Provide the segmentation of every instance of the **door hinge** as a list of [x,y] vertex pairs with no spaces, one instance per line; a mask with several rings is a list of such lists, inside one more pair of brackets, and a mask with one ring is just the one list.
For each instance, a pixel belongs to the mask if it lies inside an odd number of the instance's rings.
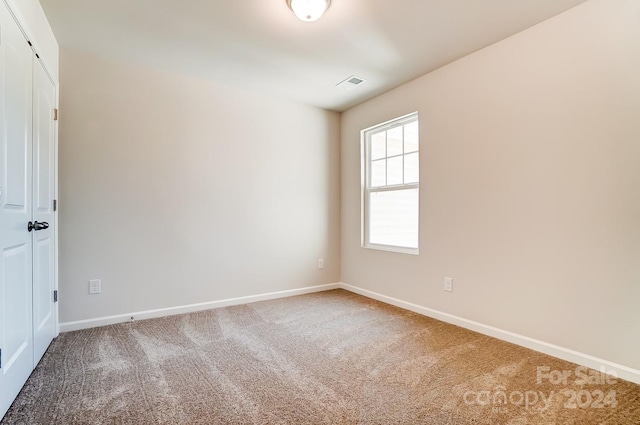
[[53,210],[54,212],[57,211],[57,200],[54,199],[53,202]]
[[54,290],[53,293],[54,304],[56,302],[58,302],[58,290]]
[[54,108],[53,111],[53,120],[56,121],[58,120],[58,117],[59,113],[58,108]]

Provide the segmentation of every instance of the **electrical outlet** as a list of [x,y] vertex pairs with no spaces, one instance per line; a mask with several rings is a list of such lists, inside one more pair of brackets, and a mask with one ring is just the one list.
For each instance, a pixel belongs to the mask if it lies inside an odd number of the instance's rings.
[[99,279],[89,280],[89,294],[93,295],[102,293],[101,292],[101,280]]
[[445,291],[452,292],[453,290],[453,279],[449,277],[445,277],[444,280],[444,289]]
[[318,259],[318,269],[324,269],[324,259]]

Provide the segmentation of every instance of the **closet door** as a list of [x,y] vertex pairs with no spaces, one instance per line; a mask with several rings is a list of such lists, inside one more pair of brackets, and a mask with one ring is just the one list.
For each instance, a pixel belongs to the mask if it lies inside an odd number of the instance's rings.
[[53,114],[55,106],[55,87],[39,60],[35,59],[33,67],[33,220],[47,227],[33,230],[33,309],[34,367],[38,363],[56,334],[56,321],[53,296],[55,283],[54,278],[55,251],[54,234],[54,213],[53,209],[54,189],[55,122]]
[[4,3],[0,1],[0,351],[0,418],[4,414],[33,369],[32,285],[32,234],[26,229],[32,213],[32,111],[32,52],[25,39],[10,15]]

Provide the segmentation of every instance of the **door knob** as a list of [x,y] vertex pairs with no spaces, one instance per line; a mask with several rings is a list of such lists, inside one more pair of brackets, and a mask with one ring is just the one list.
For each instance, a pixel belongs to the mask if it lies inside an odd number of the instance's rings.
[[37,231],[46,229],[49,227],[49,223],[45,222],[37,222],[39,221],[31,222],[31,220],[28,224],[28,231],[31,232],[32,230]]

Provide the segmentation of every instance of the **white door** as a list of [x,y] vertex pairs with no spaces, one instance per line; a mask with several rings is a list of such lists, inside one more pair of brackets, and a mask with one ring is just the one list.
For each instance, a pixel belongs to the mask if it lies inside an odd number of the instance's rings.
[[53,296],[55,287],[54,274],[55,257],[53,200],[54,196],[55,132],[53,112],[55,107],[56,90],[39,60],[34,59],[33,72],[33,211],[33,219],[37,224],[33,232],[33,309],[34,367],[38,363],[56,334],[56,321]]
[[4,414],[33,369],[32,282],[32,234],[26,229],[32,214],[32,149],[31,144],[32,118],[32,52],[4,4],[0,1],[0,351],[0,418]]

